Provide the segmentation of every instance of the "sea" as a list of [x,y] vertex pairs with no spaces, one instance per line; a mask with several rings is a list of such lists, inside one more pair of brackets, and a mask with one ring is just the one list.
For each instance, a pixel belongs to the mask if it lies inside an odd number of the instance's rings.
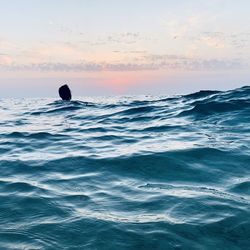
[[237,89],[226,91],[202,91],[186,95],[158,96],[81,97],[71,101],[63,101],[51,98],[1,99],[0,104],[0,249],[18,249],[121,250],[143,250],[194,249],[231,250],[250,249],[250,85]]

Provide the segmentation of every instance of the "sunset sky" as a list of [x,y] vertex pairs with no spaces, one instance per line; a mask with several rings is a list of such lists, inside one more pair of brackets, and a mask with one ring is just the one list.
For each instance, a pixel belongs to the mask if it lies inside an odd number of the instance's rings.
[[41,97],[48,96],[54,98],[57,94],[57,88],[63,83],[67,83],[71,86],[73,94],[81,96],[90,95],[179,94],[191,92],[203,89],[228,89],[250,84],[250,74],[249,70],[250,58],[250,0],[123,0],[0,0],[0,97],[24,97],[28,96]]

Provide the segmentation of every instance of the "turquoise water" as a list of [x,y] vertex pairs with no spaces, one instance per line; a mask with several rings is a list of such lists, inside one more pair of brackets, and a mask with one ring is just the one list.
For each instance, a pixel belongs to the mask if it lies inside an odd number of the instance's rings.
[[50,99],[1,99],[0,108],[0,249],[176,249],[250,249],[250,86],[226,92],[203,91],[189,95],[168,97],[153,96],[103,98],[79,98],[78,101],[66,102]]

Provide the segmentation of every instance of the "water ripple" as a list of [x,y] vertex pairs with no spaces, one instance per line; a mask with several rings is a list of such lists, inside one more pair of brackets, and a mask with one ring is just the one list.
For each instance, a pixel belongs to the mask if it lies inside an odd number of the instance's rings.
[[65,102],[51,99],[1,100],[0,140],[0,243],[1,249],[238,249],[249,249],[250,227],[250,134],[249,126],[250,108],[250,87],[246,86],[239,89],[224,92],[216,91],[202,91],[188,95],[171,97],[161,96],[153,96],[101,98],[83,98],[79,101]]

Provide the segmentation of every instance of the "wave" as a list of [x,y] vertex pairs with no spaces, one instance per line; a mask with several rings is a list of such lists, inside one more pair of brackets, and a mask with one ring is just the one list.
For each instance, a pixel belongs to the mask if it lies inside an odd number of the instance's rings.
[[220,91],[205,90],[201,90],[201,91],[194,93],[186,95],[183,97],[190,99],[194,99],[203,98],[213,95],[220,93],[222,92]]
[[65,101],[55,101],[38,110],[26,113],[30,115],[45,115],[50,114],[54,115],[66,113],[66,112],[70,114],[75,113],[84,109],[93,108],[101,108],[104,110],[114,111],[108,115],[128,116],[126,115],[148,114],[156,111],[159,109],[171,110],[176,109],[175,115],[189,115],[206,116],[218,113],[223,113],[245,109],[249,109],[250,103],[249,99],[250,91],[250,86],[244,86],[244,87],[226,92],[220,91],[203,90],[192,94],[181,96],[172,97],[147,100],[131,100],[129,99],[123,102],[115,103],[112,104],[108,103],[97,104],[89,102],[79,101],[63,102]]
[[233,91],[224,92],[208,91],[195,93],[185,97],[191,98],[193,101],[193,98],[198,98],[203,97],[203,100],[195,100],[188,105],[188,110],[180,111],[180,115],[186,116],[192,115],[197,117],[201,117],[219,114],[225,114],[229,112],[241,111],[241,112],[245,110],[249,111],[250,107],[250,101],[249,97],[250,93],[250,87],[242,87],[244,88],[237,89]]
[[225,101],[221,102],[217,101],[212,101],[196,103],[190,110],[187,110],[180,113],[180,115],[192,115],[203,116],[207,116],[220,113],[224,113],[237,111],[241,111],[245,109],[249,110],[250,106],[250,101],[248,100],[228,100],[230,101]]
[[3,249],[166,249],[248,249],[250,220],[249,208],[250,204],[250,146],[249,141],[250,87],[246,86],[238,89],[227,91],[202,91],[188,95],[178,96],[155,96],[96,98],[67,102],[48,99],[31,99],[15,101],[5,101],[1,103],[0,154],[0,244]]
[[59,139],[63,137],[65,137],[65,135],[56,133],[56,134],[51,133],[47,132],[38,132],[34,133],[22,132],[12,132],[8,134],[3,134],[1,135],[7,138],[14,138],[19,139],[17,138],[30,139],[38,139],[36,140],[43,139],[52,139],[54,140]]

